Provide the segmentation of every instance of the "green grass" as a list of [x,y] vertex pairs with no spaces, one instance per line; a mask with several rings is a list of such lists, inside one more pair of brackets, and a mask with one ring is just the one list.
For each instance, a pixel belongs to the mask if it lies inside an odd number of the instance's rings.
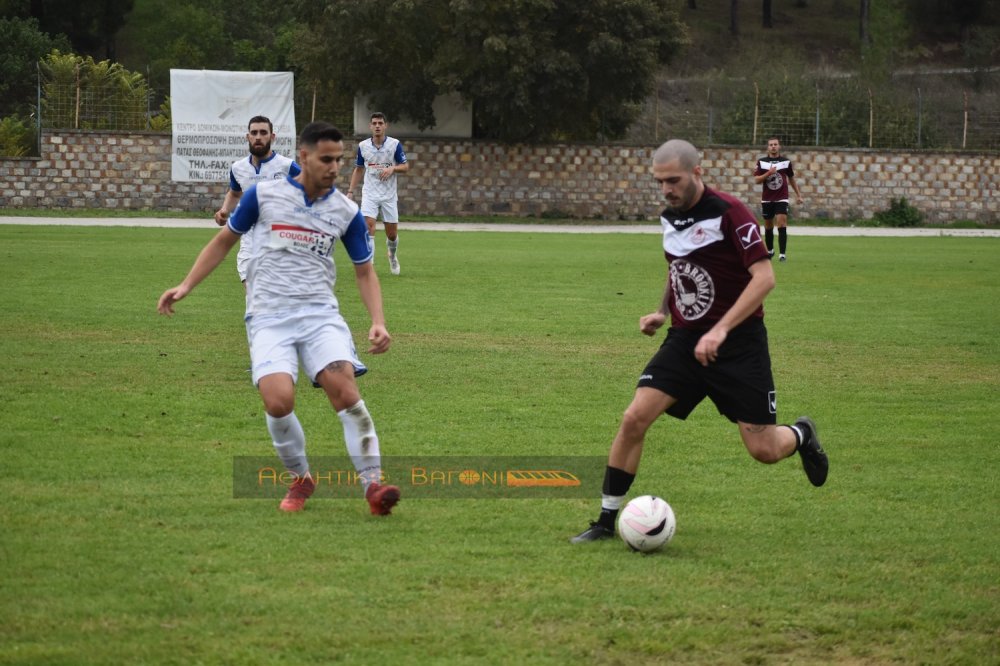
[[[767,309],[781,419],[813,414],[831,458],[831,479],[821,490],[809,486],[796,459],[765,467],[748,458],[734,428],[705,403],[685,422],[663,419],[653,427],[633,494],[661,493],[677,512],[678,532],[667,549],[650,557],[631,553],[618,540],[577,548],[566,542],[596,514],[598,500],[404,500],[390,519],[375,519],[358,500],[314,500],[302,515],[280,515],[273,500],[232,499],[233,456],[271,455],[258,396],[248,382],[241,291],[231,258],[166,319],[155,314],[156,297],[181,279],[212,230],[0,226],[0,343],[4,381],[0,383],[0,664],[562,663],[811,664],[998,663],[1000,636],[997,397],[1000,389],[1000,240],[989,238],[793,238]],[[657,239],[646,236],[404,232],[400,246],[403,275],[394,279],[379,256],[393,348],[387,355],[365,358],[373,371],[360,381],[387,455],[605,455],[638,373],[658,343],[637,333],[637,317],[656,306],[665,268]],[[313,456],[342,453],[340,426],[320,392],[303,385],[297,407]],[[359,339],[367,327],[348,265],[340,249],[340,302]]]

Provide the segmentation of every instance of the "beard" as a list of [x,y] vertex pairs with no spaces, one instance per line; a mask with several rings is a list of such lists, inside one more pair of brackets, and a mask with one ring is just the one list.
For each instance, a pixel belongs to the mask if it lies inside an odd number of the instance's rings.
[[267,142],[261,146],[256,146],[250,142],[249,147],[249,152],[253,155],[258,158],[262,158],[268,156],[271,152],[271,142]]
[[692,208],[697,202],[695,199],[698,193],[698,188],[697,183],[692,180],[676,198],[672,199],[667,199],[666,211],[674,215],[682,215]]

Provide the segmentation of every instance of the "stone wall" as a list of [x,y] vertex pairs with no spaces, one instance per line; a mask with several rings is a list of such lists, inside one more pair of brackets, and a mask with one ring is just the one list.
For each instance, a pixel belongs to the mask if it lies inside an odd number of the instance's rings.
[[[406,139],[404,145],[412,165],[410,173],[400,179],[401,215],[497,215],[598,218],[611,221],[655,218],[663,202],[649,172],[652,147],[613,145],[506,145],[472,140]],[[141,209],[214,212],[224,197],[226,183],[176,183],[171,181],[170,134],[139,132],[64,131],[44,134],[41,158],[0,158],[0,207]],[[1000,156],[994,154],[791,148],[786,153],[792,159],[806,203],[793,208],[792,219],[822,218],[841,219],[867,217],[888,207],[890,199],[904,197],[932,222],[966,220],[1000,225]],[[756,210],[759,193],[751,178],[754,161],[762,151],[747,147],[711,147],[704,150],[705,182],[741,197]],[[352,166],[347,163],[339,182],[346,184]],[[348,156],[353,154],[355,143],[347,141]]]

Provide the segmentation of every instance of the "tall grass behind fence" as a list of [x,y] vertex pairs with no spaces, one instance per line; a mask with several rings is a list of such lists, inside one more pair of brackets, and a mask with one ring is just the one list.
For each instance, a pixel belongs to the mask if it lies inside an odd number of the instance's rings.
[[648,101],[628,137],[637,143],[655,143],[670,137],[684,137],[697,144],[760,145],[772,134],[780,136],[785,145],[894,149],[1000,150],[1000,68],[995,71],[899,74],[881,83],[870,83],[853,76],[762,82],[745,79],[660,79],[656,96]]

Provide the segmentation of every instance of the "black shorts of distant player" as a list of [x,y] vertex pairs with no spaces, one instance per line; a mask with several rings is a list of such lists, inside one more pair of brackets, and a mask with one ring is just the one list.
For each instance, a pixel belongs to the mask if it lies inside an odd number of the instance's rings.
[[664,342],[643,371],[637,386],[654,388],[676,398],[676,403],[667,409],[666,414],[684,420],[705,397],[710,398],[720,413],[731,421],[760,425],[776,424],[776,397],[768,348],[767,332],[762,320],[754,318],[731,330],[719,351],[718,359],[703,367],[694,355],[694,349],[704,331],[671,327]]
[[787,201],[776,201],[774,202],[762,202],[761,205],[762,217],[767,220],[773,219],[777,215],[787,215],[789,210],[789,205]]

